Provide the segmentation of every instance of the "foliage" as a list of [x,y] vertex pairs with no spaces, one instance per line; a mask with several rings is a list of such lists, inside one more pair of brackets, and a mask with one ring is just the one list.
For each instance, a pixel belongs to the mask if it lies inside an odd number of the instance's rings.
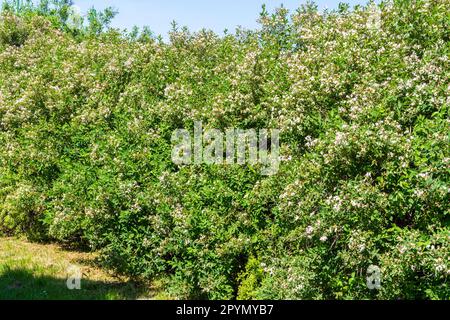
[[39,16],[45,17],[51,22],[53,26],[71,34],[74,36],[87,35],[96,35],[109,28],[110,23],[117,13],[112,7],[108,7],[103,11],[99,11],[94,8],[89,8],[86,18],[74,9],[73,0],[42,0],[38,1],[28,0],[4,0],[2,4],[3,12],[8,12],[20,17]]
[[[371,299],[448,299],[449,253],[449,89],[450,4],[447,0],[394,1],[355,7],[341,5],[338,10],[320,12],[310,3],[291,15],[282,7],[272,14],[265,11],[260,16],[261,29],[252,31],[240,30],[220,37],[207,29],[196,33],[174,27],[168,44],[154,39],[148,30],[142,37],[96,26],[71,31],[54,24],[53,18],[35,11],[26,15],[5,9],[0,19],[0,226],[5,233],[23,233],[73,244],[86,244],[102,253],[104,264],[132,277],[168,277],[170,290],[180,298]],[[207,165],[177,166],[171,162],[171,133],[177,128],[191,128],[198,119],[208,128],[280,128],[283,161],[276,176],[262,176],[255,165]],[[381,290],[369,290],[365,282],[369,265],[381,267]],[[109,14],[98,21],[109,22]]]

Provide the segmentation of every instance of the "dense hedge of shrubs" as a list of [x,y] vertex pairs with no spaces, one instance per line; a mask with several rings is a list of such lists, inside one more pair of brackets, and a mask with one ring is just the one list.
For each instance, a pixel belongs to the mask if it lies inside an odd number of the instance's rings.
[[[168,289],[175,297],[221,299],[450,299],[449,202],[450,4],[448,0],[395,1],[353,8],[341,4],[338,10],[321,12],[311,3],[291,15],[283,7],[272,13],[262,11],[259,30],[241,30],[220,36],[206,29],[195,34],[175,26],[167,43],[146,33],[127,33],[101,28],[113,15],[94,15],[88,24],[67,25],[67,16],[55,18],[64,6],[55,11],[29,8],[23,12],[5,8],[0,18],[0,231],[6,234],[25,234],[33,240],[48,240],[87,246],[102,253],[103,264],[129,276],[166,279]],[[280,128],[282,160],[278,174],[263,177],[255,165],[208,165],[176,166],[171,160],[171,134],[177,128],[193,129],[193,122],[201,120],[206,128]],[[381,289],[371,291],[365,283],[369,265],[381,267]]]

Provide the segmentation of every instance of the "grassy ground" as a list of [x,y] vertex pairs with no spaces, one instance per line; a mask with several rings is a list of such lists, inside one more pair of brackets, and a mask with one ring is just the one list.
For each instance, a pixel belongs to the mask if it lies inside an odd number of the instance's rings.
[[[160,299],[165,298],[155,286],[136,284],[125,278],[116,277],[95,266],[95,255],[91,253],[85,253],[65,250],[58,246],[52,245],[33,244],[26,241],[12,238],[0,238],[0,299],[19,299],[23,300],[36,299],[64,300],[81,299],[95,300],[126,299]],[[80,290],[69,290],[66,283],[71,272],[71,267],[76,266],[82,273]]]

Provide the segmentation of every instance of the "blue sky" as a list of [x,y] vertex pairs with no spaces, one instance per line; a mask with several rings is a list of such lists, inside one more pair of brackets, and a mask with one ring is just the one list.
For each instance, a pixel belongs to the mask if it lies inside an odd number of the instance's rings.
[[[112,23],[113,27],[130,29],[135,25],[140,27],[147,25],[156,35],[160,34],[166,37],[167,33],[170,29],[170,23],[174,20],[183,26],[188,26],[190,30],[196,31],[204,27],[215,31],[220,34],[226,29],[234,31],[235,27],[240,25],[246,28],[255,28],[257,25],[256,21],[258,17],[262,4],[266,3],[268,8],[272,9],[282,4],[286,7],[292,10],[298,8],[301,3],[305,3],[305,0],[190,0],[95,0],[74,0],[75,5],[79,6],[82,13],[86,13],[87,9],[93,6],[98,9],[102,9],[108,6],[111,6],[117,9],[119,13]],[[335,9],[340,1],[336,0],[317,0],[316,2],[322,10],[326,7]],[[366,0],[341,0],[351,4],[366,3]]]

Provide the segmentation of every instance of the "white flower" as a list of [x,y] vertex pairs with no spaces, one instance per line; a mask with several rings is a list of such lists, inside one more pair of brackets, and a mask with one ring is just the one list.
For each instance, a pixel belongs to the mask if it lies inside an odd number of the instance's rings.
[[133,63],[133,59],[131,58],[129,58],[124,64],[124,65],[126,68],[130,68],[131,67]]
[[419,174],[418,175],[419,178],[428,179],[430,178],[430,176],[428,172],[423,172]]
[[419,198],[420,198],[424,195],[424,191],[422,190],[415,190],[414,193],[415,196]]

